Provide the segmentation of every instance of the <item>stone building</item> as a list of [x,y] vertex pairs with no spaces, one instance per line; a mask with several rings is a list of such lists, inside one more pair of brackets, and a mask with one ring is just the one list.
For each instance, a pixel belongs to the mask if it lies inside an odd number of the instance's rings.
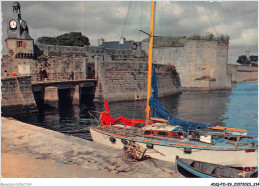
[[142,44],[142,42],[137,42],[133,40],[127,40],[124,38],[123,38],[119,41],[104,41],[104,39],[102,38],[98,40],[99,46],[100,47],[102,47],[106,49],[113,49],[130,50],[141,50]]
[[33,57],[34,59],[34,41],[29,34],[29,29],[25,21],[25,20],[22,19],[21,14],[21,7],[19,3],[14,1],[13,6],[13,13],[12,17],[9,22],[7,29],[7,33],[6,44],[7,54],[2,60],[2,72],[7,69],[10,73],[14,73],[20,75],[29,75],[30,73],[30,65],[32,62]]

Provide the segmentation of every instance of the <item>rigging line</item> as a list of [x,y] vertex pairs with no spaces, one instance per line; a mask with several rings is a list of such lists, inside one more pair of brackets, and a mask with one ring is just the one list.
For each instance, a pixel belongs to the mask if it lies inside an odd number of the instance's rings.
[[128,8],[127,14],[125,20],[122,33],[121,36],[122,39],[123,37],[125,28],[127,20],[129,14],[132,1],[130,1]]
[[[139,13],[141,13],[139,25],[139,30],[141,29],[143,16],[143,2],[141,2],[141,12]],[[138,38],[139,36],[138,40],[140,41],[140,37],[141,33],[139,32],[138,33]]]
[[[159,17],[158,22],[159,27],[158,25],[159,30],[158,28],[159,32],[158,30],[159,33],[158,34],[159,36],[158,41],[159,39],[158,44],[160,47],[162,44],[162,35],[163,37],[162,30],[162,5],[158,3],[158,14],[161,15],[157,17]],[[160,63],[162,63],[163,54],[161,51],[160,56]]]
[[154,34],[155,32],[156,31],[157,31],[156,25],[157,17],[157,6],[158,4],[155,0],[154,11],[154,31],[153,35],[156,35]]
[[215,26],[209,14],[207,9],[207,5],[205,1],[205,7],[204,8],[210,20],[215,32],[215,35],[218,36]]
[[[157,14],[157,8],[158,4],[156,0],[154,3],[154,25],[153,38],[153,42],[155,42],[155,36],[154,38],[155,34],[155,30],[157,32],[156,22],[157,18],[156,20]],[[154,63],[152,63],[152,69],[154,67]],[[154,44],[156,43],[153,43],[153,47],[154,49]],[[153,52],[154,54],[154,51]]]

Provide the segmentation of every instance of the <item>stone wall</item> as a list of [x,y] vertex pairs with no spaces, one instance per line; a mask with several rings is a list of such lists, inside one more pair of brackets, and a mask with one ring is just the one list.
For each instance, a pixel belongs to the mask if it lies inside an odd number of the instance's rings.
[[53,75],[51,74],[60,73],[67,73],[68,76],[71,71],[78,72],[83,72],[82,76],[83,74],[85,77],[86,67],[86,63],[88,58],[84,55],[78,54],[72,54],[68,55],[52,56],[47,56],[36,59],[13,59],[8,56],[3,56],[2,58],[1,71],[2,78],[5,70],[7,70],[9,74],[15,73],[19,76],[27,76],[31,75],[34,79],[38,75],[41,68],[43,67],[51,77]]
[[230,74],[232,78],[232,82],[243,82],[252,81],[257,82],[258,80],[258,67],[242,66],[244,65],[229,64],[228,67],[228,71]]
[[[98,62],[96,68],[98,80],[95,96],[94,102],[102,102],[106,99],[110,101],[119,101],[132,100],[136,99],[137,95],[142,98],[146,98],[147,84],[147,62],[134,62],[113,61],[109,62]],[[156,69],[158,83],[159,95],[160,97],[167,96],[181,92],[178,77],[175,70],[173,66],[161,65],[153,65]]]
[[70,55],[50,56],[48,56],[48,57],[36,60],[34,64],[32,64],[32,73],[35,74],[39,73],[41,67],[44,67],[49,74],[56,73],[68,73],[72,71],[77,72],[84,72],[86,71],[85,67],[86,61],[87,60],[85,55],[77,54],[70,54]]
[[[22,54],[22,53],[25,54],[34,54],[34,40],[26,40],[20,39],[22,40],[12,39],[6,39],[6,44],[7,50],[9,54],[14,56],[14,55],[19,53]],[[17,44],[17,42],[20,42],[18,41],[22,42],[22,46],[18,47]],[[11,49],[12,51],[12,52],[10,51]]]
[[6,78],[1,80],[2,84],[1,88],[2,92],[2,99],[1,103],[2,109],[2,114],[4,115],[7,113],[12,112],[12,114],[16,113],[16,112],[20,113],[37,110],[36,104],[34,98],[32,91],[31,82],[31,77],[29,76],[25,76],[23,77],[18,77]]
[[[227,58],[227,46],[224,44],[216,41],[196,40],[186,40],[183,47],[164,47],[154,48],[153,59],[155,64],[168,64],[176,66],[176,69],[180,76],[181,83],[183,90],[206,90],[227,89],[231,89],[231,79],[226,70]],[[147,53],[148,49],[148,43],[142,45]]]
[[6,55],[2,57],[1,62],[1,74],[3,78],[4,71],[5,71],[6,69],[10,76],[13,72],[14,73],[18,75],[23,76],[30,75],[33,70],[33,66],[35,62],[33,59],[24,59],[20,58],[14,59]]
[[105,60],[125,60],[138,59],[142,59],[146,58],[146,56],[142,51],[138,50],[117,49],[106,49],[102,47],[88,46],[83,47],[69,46],[48,45],[42,44],[37,44],[38,48],[43,51],[44,55],[48,56],[61,55],[81,54],[83,56],[88,56],[89,60],[94,59],[93,55],[99,56],[103,56],[101,57]]

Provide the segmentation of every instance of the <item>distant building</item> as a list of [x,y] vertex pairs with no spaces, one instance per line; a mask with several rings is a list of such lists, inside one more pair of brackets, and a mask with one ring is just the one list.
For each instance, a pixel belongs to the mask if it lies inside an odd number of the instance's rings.
[[249,58],[251,62],[258,62],[258,56],[251,55]]
[[119,41],[110,41],[106,42],[102,37],[100,40],[99,38],[99,47],[104,47],[106,49],[117,49],[134,50],[140,50],[141,48],[142,42],[136,42],[133,40],[126,41],[125,38],[123,38]]
[[257,67],[258,67],[258,56],[256,55],[252,55],[249,57],[250,61],[251,61],[250,66]]

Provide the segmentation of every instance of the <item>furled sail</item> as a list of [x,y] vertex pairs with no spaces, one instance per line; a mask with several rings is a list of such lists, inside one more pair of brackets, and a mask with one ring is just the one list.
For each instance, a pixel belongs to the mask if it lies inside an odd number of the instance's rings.
[[184,121],[177,118],[172,118],[166,109],[160,102],[158,98],[158,91],[156,74],[155,69],[153,69],[152,78],[152,85],[153,91],[150,99],[149,100],[149,104],[152,109],[152,117],[155,118],[162,118],[168,120],[169,122],[172,126],[177,125],[182,126],[184,130],[193,130],[200,129],[209,128],[216,125],[210,125],[199,123]]
[[145,123],[145,120],[139,119],[130,119],[120,116],[122,117],[116,118],[111,117],[110,112],[110,110],[106,99],[104,106],[106,110],[107,111],[102,112],[100,118],[101,124],[105,127],[114,125],[116,123],[123,123],[128,126],[134,126],[140,123]]

